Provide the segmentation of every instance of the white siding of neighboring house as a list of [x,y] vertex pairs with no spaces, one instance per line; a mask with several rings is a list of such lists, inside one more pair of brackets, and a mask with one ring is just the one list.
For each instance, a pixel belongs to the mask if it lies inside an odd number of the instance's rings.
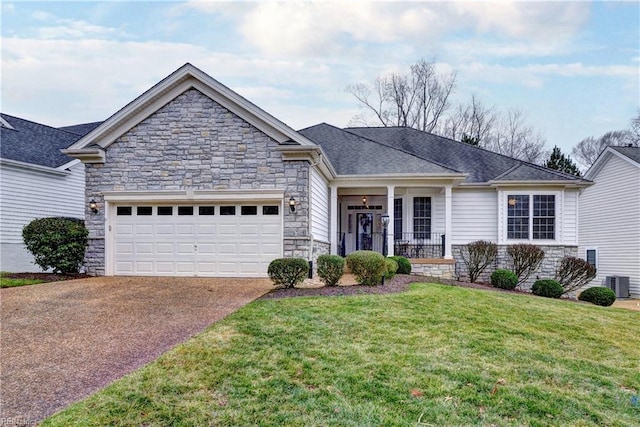
[[580,197],[579,234],[579,255],[586,258],[586,248],[597,248],[597,276],[589,286],[603,286],[608,275],[630,276],[631,293],[640,298],[640,168],[613,154],[597,174],[590,178],[596,183],[585,190]]
[[328,183],[316,169],[312,169],[311,172],[311,227],[311,231],[315,240],[329,243],[329,190]]
[[493,189],[454,189],[452,193],[452,244],[466,244],[473,241],[482,240],[497,242],[498,236],[498,211],[497,192]]
[[22,239],[22,228],[35,218],[58,216],[84,218],[85,201],[84,196],[85,180],[83,164],[78,163],[70,168],[70,173],[63,175],[37,171],[18,166],[4,164],[0,165],[0,270],[14,272],[34,272],[41,271],[39,267],[33,264],[33,257],[24,247]]

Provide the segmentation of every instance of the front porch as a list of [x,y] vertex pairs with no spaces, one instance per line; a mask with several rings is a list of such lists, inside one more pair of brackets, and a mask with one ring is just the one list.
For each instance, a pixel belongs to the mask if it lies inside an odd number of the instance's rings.
[[[331,253],[345,256],[357,250],[372,250],[392,256],[397,255],[416,260],[443,259],[452,260],[451,241],[451,182],[425,179],[407,180],[401,185],[382,185],[367,181],[353,182],[349,186],[336,184],[330,187],[330,209],[331,237]],[[384,215],[389,217],[385,243],[383,219]]]

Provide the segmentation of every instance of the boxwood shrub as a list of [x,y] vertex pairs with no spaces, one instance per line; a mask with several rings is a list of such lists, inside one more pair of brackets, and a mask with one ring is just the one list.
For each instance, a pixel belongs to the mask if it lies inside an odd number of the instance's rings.
[[386,272],[384,276],[385,280],[389,280],[393,278],[396,275],[399,268],[399,264],[394,260],[390,258],[386,258],[385,260],[386,264]]
[[616,296],[614,291],[608,288],[604,287],[592,287],[583,291],[578,297],[579,300],[593,303],[594,304],[602,306],[609,306],[613,304],[616,300]]
[[324,282],[326,286],[334,286],[338,284],[340,279],[344,273],[345,260],[341,256],[335,255],[320,255],[317,260],[317,272],[320,279]]
[[355,277],[359,284],[370,286],[380,285],[383,276],[387,270],[387,265],[385,257],[379,253],[372,251],[361,250],[353,252],[347,256],[346,261],[348,268]]
[[78,273],[83,262],[88,240],[88,232],[82,220],[73,218],[55,217],[34,219],[22,229],[22,234],[24,243],[27,249],[33,254],[36,264],[44,270],[51,268],[55,273],[71,274]]
[[544,297],[551,298],[560,298],[564,292],[564,289],[560,283],[552,279],[542,279],[536,281],[533,285],[531,290],[533,294]]
[[279,258],[272,261],[269,265],[268,270],[268,274],[275,286],[281,286],[285,288],[292,288],[300,284],[308,277],[309,269],[309,264],[307,260],[300,258]]
[[406,258],[401,256],[394,256],[389,258],[397,262],[398,266],[397,274],[411,274],[411,269],[412,269],[410,261]]
[[491,274],[490,278],[492,286],[503,289],[510,290],[514,290],[518,283],[518,278],[516,274],[509,270],[503,269],[497,269]]

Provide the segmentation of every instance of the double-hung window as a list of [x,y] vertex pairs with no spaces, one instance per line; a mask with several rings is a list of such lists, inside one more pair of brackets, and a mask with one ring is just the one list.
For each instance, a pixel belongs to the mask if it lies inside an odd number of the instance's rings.
[[556,209],[555,195],[541,194],[542,195],[514,194],[509,194],[507,198],[507,238],[517,240],[555,240]]
[[431,197],[413,197],[413,231],[415,239],[429,239],[431,234]]

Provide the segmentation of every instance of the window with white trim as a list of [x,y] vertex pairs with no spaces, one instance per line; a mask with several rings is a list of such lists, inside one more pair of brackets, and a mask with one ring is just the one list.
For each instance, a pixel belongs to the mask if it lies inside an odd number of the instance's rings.
[[430,239],[431,229],[431,197],[413,197],[413,226],[414,238],[419,239]]
[[586,261],[592,266],[597,268],[597,248],[586,248],[585,253]]
[[507,239],[520,240],[555,240],[556,227],[555,223],[556,217],[556,210],[555,195],[549,194],[509,194],[507,197]]

